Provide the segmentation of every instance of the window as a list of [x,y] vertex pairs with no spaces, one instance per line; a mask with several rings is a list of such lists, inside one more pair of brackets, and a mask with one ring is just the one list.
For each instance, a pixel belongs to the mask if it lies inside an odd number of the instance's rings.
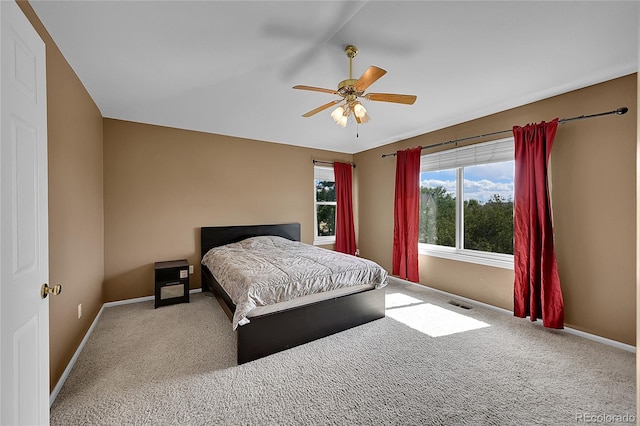
[[314,166],[314,184],[315,192],[314,196],[315,226],[314,244],[330,244],[335,243],[336,219],[337,204],[336,199],[336,193],[334,171],[332,167],[328,167]]
[[419,236],[419,252],[424,254],[506,268],[513,268],[513,199],[514,177],[514,145],[513,137],[421,156],[421,189]]

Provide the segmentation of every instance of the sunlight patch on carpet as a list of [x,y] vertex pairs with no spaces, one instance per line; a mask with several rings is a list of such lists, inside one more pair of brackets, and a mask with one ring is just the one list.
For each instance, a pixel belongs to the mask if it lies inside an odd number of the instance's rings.
[[391,293],[386,295],[386,316],[391,318],[432,337],[439,337],[488,327],[491,325],[467,316],[423,301],[401,293]]

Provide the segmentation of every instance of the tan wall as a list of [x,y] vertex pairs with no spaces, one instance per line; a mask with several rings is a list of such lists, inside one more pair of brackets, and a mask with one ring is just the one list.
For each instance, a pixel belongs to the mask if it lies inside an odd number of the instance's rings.
[[[358,164],[360,223],[359,243],[361,254],[376,261],[391,271],[393,231],[393,205],[395,170],[394,156],[382,159],[381,155],[403,149],[512,128],[512,126],[614,110],[622,106],[629,106],[630,112],[623,116],[609,116],[560,124],[551,157],[552,185],[556,248],[564,300],[567,326],[629,344],[635,345],[636,177],[636,135],[637,75],[624,77],[396,143],[357,154],[353,160]],[[419,256],[420,283],[442,290],[511,310],[513,306],[513,271],[424,256]]]
[[[636,206],[635,179],[637,80],[633,75],[358,154],[354,156],[113,120],[102,120],[100,112],[26,1],[17,1],[47,45],[47,67],[49,135],[50,282],[64,284],[63,295],[51,300],[51,388],[56,384],[103,302],[152,295],[153,261],[184,257],[196,266],[191,288],[199,287],[198,228],[204,225],[301,222],[303,242],[313,240],[312,158],[356,162],[354,189],[357,233],[361,254],[391,270],[394,158],[380,159],[381,153],[507,128],[515,125],[614,109],[625,104],[631,111],[624,117],[607,117],[560,125],[552,159],[554,215],[559,265],[565,299],[567,326],[635,345],[635,314]],[[420,275],[423,284],[512,310],[513,271],[420,256]],[[83,319],[77,320],[77,304],[83,304]]]
[[[49,245],[50,283],[63,285],[63,292],[50,300],[50,385],[53,389],[102,305],[102,283],[104,271],[102,117],[95,104],[27,2],[19,1],[19,5],[46,44],[49,178]],[[81,319],[77,319],[77,307],[81,302],[84,314]]]
[[332,161],[352,161],[352,155],[296,147],[109,119],[104,121],[105,291],[105,302],[153,295],[153,262],[185,258],[196,267],[191,279],[191,288],[200,286],[199,243],[199,229],[203,226],[297,222],[301,223],[302,241],[310,244],[313,239],[313,159]]

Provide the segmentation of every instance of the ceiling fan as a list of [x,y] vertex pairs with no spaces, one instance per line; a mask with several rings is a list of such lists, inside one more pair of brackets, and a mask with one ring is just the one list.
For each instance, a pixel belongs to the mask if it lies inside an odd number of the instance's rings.
[[352,78],[352,60],[358,53],[358,48],[352,45],[348,45],[345,49],[345,53],[349,59],[349,79],[344,80],[339,83],[337,90],[301,85],[297,85],[293,87],[295,89],[306,90],[333,94],[341,96],[340,98],[327,103],[304,114],[303,117],[310,117],[332,106],[340,103],[341,105],[332,112],[331,116],[339,126],[346,127],[349,116],[353,113],[356,121],[359,124],[368,122],[370,117],[359,99],[363,98],[372,101],[390,102],[411,105],[416,101],[417,96],[413,95],[381,93],[364,93],[367,88],[381,77],[386,74],[386,71],[376,66],[370,66],[357,80]]

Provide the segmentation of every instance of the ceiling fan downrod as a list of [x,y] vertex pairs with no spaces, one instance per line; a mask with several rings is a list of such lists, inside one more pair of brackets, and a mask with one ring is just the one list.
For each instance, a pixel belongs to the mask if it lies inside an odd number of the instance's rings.
[[356,46],[351,45],[347,45],[345,49],[346,54],[349,59],[349,79],[351,80],[353,79],[352,74],[352,59],[358,54],[358,50]]
[[358,55],[358,50],[356,46],[352,45],[347,45],[345,48],[346,55],[349,59],[349,78],[340,82],[338,85],[338,91],[342,95],[355,93],[354,92],[353,88],[357,80],[353,78],[353,58]]

